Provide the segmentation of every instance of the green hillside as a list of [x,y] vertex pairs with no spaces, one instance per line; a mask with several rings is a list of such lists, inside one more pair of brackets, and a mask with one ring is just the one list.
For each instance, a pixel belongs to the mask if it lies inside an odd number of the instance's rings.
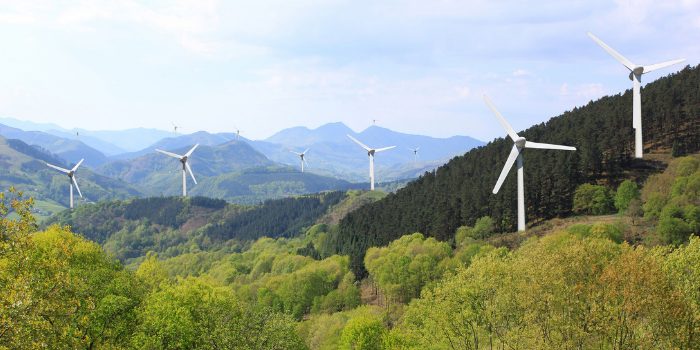
[[189,192],[194,196],[203,196],[215,198],[221,198],[231,202],[245,204],[254,204],[264,200],[280,198],[324,191],[344,190],[360,188],[361,184],[352,184],[346,181],[318,175],[307,172],[303,173],[291,167],[253,167],[244,170],[208,178],[201,181]]
[[[66,168],[71,166],[58,156],[35,146],[28,145],[22,141],[7,139],[0,135],[0,187],[5,188],[14,187],[23,191],[25,195],[34,197],[41,212],[35,212],[39,216],[49,215],[69,206],[69,181],[66,175],[46,166],[47,162]],[[125,182],[111,179],[95,173],[88,169],[81,167],[75,174],[83,196],[82,200],[75,189],[74,192],[74,204],[93,202],[115,199],[123,199],[146,196],[148,192]]]
[[[450,240],[458,226],[473,226],[478,218],[490,215],[500,233],[514,231],[517,220],[517,186],[514,166],[498,194],[491,193],[512,146],[512,140],[499,138],[482,147],[477,148],[410,183],[404,188],[378,202],[365,206],[350,214],[340,222],[340,229],[334,238],[337,249],[333,254],[351,254],[355,274],[365,274],[362,256],[367,248],[385,244],[403,235],[419,232],[442,241]],[[576,108],[519,133],[530,141],[576,146],[577,152],[565,152],[553,150],[526,150],[522,153],[525,175],[525,196],[528,224],[545,219],[571,215],[575,189],[582,183],[601,184],[613,187],[632,176],[641,183],[648,176],[659,171],[659,164],[651,159],[634,160],[634,135],[631,127],[632,95],[629,90],[622,94],[607,96],[580,108]],[[700,149],[700,134],[695,131],[700,120],[700,68],[687,67],[681,71],[647,84],[643,89],[644,101],[642,111],[644,129],[645,153],[661,148],[672,149],[675,154],[691,153]]]

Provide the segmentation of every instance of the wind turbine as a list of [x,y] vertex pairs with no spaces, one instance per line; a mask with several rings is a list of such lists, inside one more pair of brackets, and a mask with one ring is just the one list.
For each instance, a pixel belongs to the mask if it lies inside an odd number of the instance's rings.
[[641,75],[652,71],[679,63],[684,62],[684,58],[646,66],[636,65],[618,53],[588,31],[587,34],[604,49],[627,68],[630,72],[629,77],[633,82],[633,127],[635,130],[635,158],[643,158],[642,124],[641,113]]
[[183,156],[157,149],[156,150],[167,155],[174,157],[179,159],[182,164],[183,188],[183,197],[186,197],[186,173],[188,170],[195,184],[197,184],[196,180],[188,163],[187,164],[188,158],[192,153],[198,146],[200,144],[196,144],[194,147]]
[[236,129],[237,137],[237,141],[241,140],[240,139],[240,134],[242,131],[238,129],[234,126],[234,129]]
[[175,124],[171,122],[171,123],[174,127],[173,131],[175,132],[175,137],[177,137],[177,129],[180,128],[182,128],[175,125]]
[[414,163],[417,162],[417,150],[421,147],[418,147],[415,149],[408,148],[408,149],[413,151],[414,153]]
[[80,132],[76,131],[76,141],[79,141],[79,133]]
[[575,147],[537,143],[528,141],[523,137],[519,137],[487,97],[485,94],[483,98],[489,106],[514,143],[509,156],[496,184],[493,190],[494,194],[498,193],[501,186],[509,172],[517,157],[518,205],[518,231],[525,231],[526,226],[525,219],[524,184],[523,165],[521,151],[525,148],[552,149],[553,150],[567,150],[576,151]]
[[376,126],[376,119],[373,119],[373,126]]
[[396,146],[392,146],[379,149],[372,149],[363,144],[348,134],[347,136],[350,138],[366,150],[368,151],[368,155],[370,158],[370,168],[369,170],[371,186],[371,190],[374,190],[374,153],[390,149],[395,147]]
[[74,184],[81,198],[83,198],[77,183],[77,179],[74,179],[73,177],[77,169],[83,161],[85,159],[81,159],[71,170],[69,170],[56,166],[47,163],[48,166],[63,172],[66,173],[69,178],[70,188],[70,208],[73,208],[73,186]]
[[[301,170],[303,173],[304,169],[304,163],[306,162],[305,158],[305,154],[309,149],[308,147],[303,153],[299,153],[294,151],[289,151],[298,155],[300,155],[301,159]],[[308,167],[308,163],[306,163],[307,165]]]

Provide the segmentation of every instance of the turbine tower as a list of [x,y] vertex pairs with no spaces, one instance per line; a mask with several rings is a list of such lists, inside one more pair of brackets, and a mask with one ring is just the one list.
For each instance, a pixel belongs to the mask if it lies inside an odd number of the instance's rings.
[[69,178],[70,190],[70,208],[73,208],[73,184],[75,186],[81,198],[83,198],[77,183],[77,179],[73,178],[75,172],[84,159],[82,159],[70,170],[69,170],[56,166],[47,163],[48,166],[63,172],[66,173]]
[[80,132],[76,131],[76,141],[79,141],[79,133]]
[[237,141],[241,140],[240,139],[240,133],[244,131],[242,131],[240,130],[234,126],[234,129],[236,129],[237,137]]
[[408,149],[413,151],[414,153],[414,163],[417,162],[417,157],[420,157],[418,156],[417,155],[417,150],[421,147],[418,147],[415,149],[408,148]]
[[180,128],[182,128],[175,125],[175,124],[171,122],[171,123],[174,127],[173,132],[174,130],[175,136],[176,138],[177,136],[177,129]]
[[636,65],[618,53],[588,31],[587,34],[604,49],[627,68],[630,72],[629,77],[633,82],[633,127],[635,130],[635,158],[643,158],[642,124],[641,111],[641,75],[652,71],[679,63],[684,62],[684,58],[646,66]]
[[347,136],[350,138],[366,150],[368,151],[368,155],[370,158],[370,167],[369,171],[371,187],[371,190],[374,190],[374,153],[390,149],[395,147],[396,146],[392,146],[379,149],[372,149],[363,144],[348,134]]
[[521,151],[525,148],[533,148],[559,150],[567,150],[576,151],[575,147],[537,143],[528,141],[523,137],[519,137],[498,111],[485,94],[483,98],[489,106],[514,143],[512,149],[504,167],[493,190],[494,194],[498,193],[501,186],[509,172],[517,157],[518,209],[518,231],[525,231],[526,227],[525,220],[524,184],[523,165]]
[[197,184],[196,180],[188,163],[188,158],[192,153],[198,146],[200,144],[196,144],[192,149],[183,156],[157,149],[156,150],[167,155],[174,157],[179,159],[182,164],[182,168],[183,174],[182,172],[183,184],[183,197],[186,197],[186,173],[188,170],[195,184]]
[[[301,159],[301,170],[303,173],[304,169],[304,163],[306,162],[305,158],[305,154],[309,149],[308,147],[303,153],[299,153],[294,151],[289,151],[298,155],[300,155]],[[305,164],[308,166],[308,163]]]

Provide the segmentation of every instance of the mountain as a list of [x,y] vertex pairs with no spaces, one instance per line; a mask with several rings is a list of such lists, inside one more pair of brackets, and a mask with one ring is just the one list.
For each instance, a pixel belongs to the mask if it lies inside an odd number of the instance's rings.
[[96,131],[79,128],[75,128],[70,130],[52,123],[36,123],[29,121],[24,121],[13,118],[0,118],[0,123],[8,126],[26,131],[40,131],[66,138],[71,139],[75,138],[75,131],[79,132],[81,140],[85,136],[91,137],[90,141],[85,143],[97,149],[106,154],[111,155],[115,155],[120,153],[137,151],[146,147],[164,138],[172,136],[172,132],[157,129],[135,128],[123,130],[100,130]]
[[195,187],[190,192],[192,196],[201,196],[224,199],[231,202],[245,204],[255,204],[263,200],[280,198],[324,191],[360,189],[367,184],[352,184],[347,181],[300,171],[290,167],[251,167],[243,170],[204,179]]
[[96,137],[88,135],[81,133],[79,135],[76,135],[76,131],[62,131],[54,129],[49,130],[45,131],[46,133],[70,140],[74,139],[78,136],[78,140],[93,148],[99,151],[108,156],[111,156],[126,153],[126,150],[113,144]]
[[139,157],[147,154],[156,152],[156,149],[169,150],[184,147],[189,145],[200,144],[200,146],[218,146],[231,141],[236,140],[236,134],[229,133],[211,134],[205,131],[200,131],[191,134],[183,135],[176,137],[166,137],[143,149],[133,152],[116,155],[114,159],[130,159]]
[[[181,163],[173,157],[154,151],[155,152],[140,157],[126,160],[119,160],[108,163],[96,169],[98,173],[114,178],[118,178],[144,188],[148,188],[157,193],[162,193],[166,195],[176,195],[182,193]],[[199,183],[208,177],[216,176],[237,171],[254,166],[276,166],[276,163],[268,159],[260,152],[244,142],[232,141],[215,147],[200,145],[187,160]],[[193,145],[187,145],[176,148],[163,147],[164,150],[179,154],[186,154]],[[191,190],[197,188],[188,174],[187,179],[188,183],[187,187]],[[172,142],[172,139],[164,139],[161,144],[167,146],[166,142]]]
[[[37,207],[41,208],[45,205],[52,205],[58,209],[69,207],[69,182],[66,175],[47,166],[47,162],[65,168],[74,167],[60,157],[45,150],[16,139],[10,139],[0,136],[0,188],[7,188],[13,186],[25,192],[27,196],[33,196],[37,202]],[[126,182],[111,179],[93,172],[89,169],[82,167],[76,172],[76,177],[85,202],[93,202],[116,199],[123,199],[146,196],[150,193]],[[81,199],[75,190],[75,199],[80,203]]]
[[26,131],[0,124],[0,135],[10,139],[18,139],[23,141],[28,144],[40,146],[56,154],[70,162],[77,163],[81,159],[85,159],[83,165],[87,167],[96,167],[107,162],[109,158],[99,151],[80,141],[64,138],[39,131]]
[[381,148],[395,145],[395,148],[375,154],[375,171],[379,180],[392,180],[405,177],[404,174],[391,175],[394,171],[384,169],[398,163],[414,163],[414,152],[408,149],[420,147],[418,153],[422,161],[434,161],[458,153],[462,154],[470,149],[485,144],[480,141],[467,136],[455,136],[445,139],[400,133],[382,127],[372,126],[359,133],[353,131],[341,122],[327,124],[313,130],[303,127],[296,127],[283,130],[263,141],[251,141],[252,145],[259,149],[271,159],[284,164],[299,166],[299,157],[288,151],[302,152],[308,147],[307,159],[310,170],[325,170],[337,173],[344,179],[352,181],[367,181],[369,160],[364,149],[346,136],[349,134],[369,147]]
[[[474,149],[410,183],[404,188],[379,201],[360,208],[340,221],[338,233],[333,238],[337,254],[350,254],[354,271],[358,277],[364,275],[363,254],[368,247],[385,245],[403,235],[417,232],[445,241],[453,238],[457,228],[464,225],[473,226],[476,220],[489,215],[496,226],[496,232],[508,232],[515,229],[517,221],[517,193],[516,170],[512,169],[498,194],[493,194],[492,190],[512,148],[512,140],[499,138],[484,146]],[[530,141],[575,146],[578,150],[574,152],[551,150],[524,150],[523,155],[527,222],[570,215],[575,189],[583,183],[604,184],[614,188],[634,170],[637,174],[635,180],[641,184],[645,177],[659,171],[659,164],[651,159],[638,160],[634,159],[634,134],[631,126],[632,94],[629,89],[623,94],[607,96],[518,133]],[[700,120],[700,69],[688,67],[679,72],[659,79],[644,86],[645,101],[642,108],[646,152],[660,148],[672,149],[673,154],[678,155],[700,151],[700,134],[696,131]]]

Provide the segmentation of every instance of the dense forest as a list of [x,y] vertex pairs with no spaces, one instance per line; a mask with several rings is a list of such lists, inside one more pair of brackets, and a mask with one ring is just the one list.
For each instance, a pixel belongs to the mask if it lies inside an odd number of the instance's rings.
[[[337,235],[331,238],[337,250],[331,253],[351,256],[354,271],[359,277],[367,274],[362,261],[365,252],[369,247],[385,245],[403,235],[419,232],[442,241],[450,240],[459,226],[473,225],[478,218],[488,216],[492,218],[499,232],[514,231],[517,223],[517,185],[513,169],[498,194],[492,194],[492,190],[511,149],[513,140],[499,138],[482,147],[470,151],[432,172],[428,173],[382,200],[359,209],[342,220]],[[630,168],[648,168],[654,172],[654,162],[634,160],[634,136],[632,126],[632,94],[630,89],[623,94],[607,96],[523,131],[520,135],[531,141],[573,146],[578,147],[576,153],[546,150],[527,151],[522,152],[525,175],[525,194],[527,221],[566,216],[571,213],[574,192],[580,184],[587,183],[615,186],[628,176],[624,171]],[[688,66],[681,71],[650,83],[644,87],[642,109],[645,152],[659,148],[672,148],[675,156],[700,150],[700,134],[696,132],[700,116],[700,68]]]

